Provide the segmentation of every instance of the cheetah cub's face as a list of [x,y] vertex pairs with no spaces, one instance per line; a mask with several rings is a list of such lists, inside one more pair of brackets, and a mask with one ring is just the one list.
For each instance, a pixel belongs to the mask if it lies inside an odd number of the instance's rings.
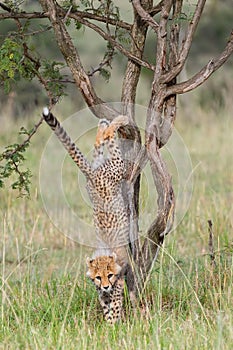
[[97,257],[93,259],[87,258],[87,268],[88,266],[87,274],[96,286],[97,289],[105,292],[110,293],[111,292],[114,285],[121,270],[121,268],[116,262],[116,257],[114,253],[112,256],[103,256]]

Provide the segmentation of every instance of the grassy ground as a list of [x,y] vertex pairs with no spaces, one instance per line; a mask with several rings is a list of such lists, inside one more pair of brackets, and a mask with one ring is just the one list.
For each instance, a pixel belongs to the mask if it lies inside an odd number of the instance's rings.
[[[34,138],[32,146],[28,152],[28,162],[34,174],[30,200],[20,199],[6,187],[0,194],[1,202],[1,249],[0,253],[1,271],[0,348],[5,349],[165,349],[174,350],[199,349],[233,349],[233,269],[232,202],[233,198],[232,139],[233,122],[225,113],[218,117],[197,111],[196,119],[179,121],[177,126],[190,152],[194,169],[194,187],[190,207],[183,221],[167,239],[158,261],[155,266],[143,297],[145,313],[137,312],[133,315],[129,311],[125,321],[113,327],[109,326],[103,321],[96,294],[91,284],[85,278],[84,256],[91,253],[65,237],[53,226],[46,214],[40,199],[38,181],[39,163],[45,141],[49,134],[46,126],[42,126],[38,134]],[[208,251],[208,219],[213,220],[215,239],[216,267],[211,266]],[[18,125],[14,125],[7,121],[1,131],[1,145],[15,141]],[[149,225],[144,218],[142,225]]]

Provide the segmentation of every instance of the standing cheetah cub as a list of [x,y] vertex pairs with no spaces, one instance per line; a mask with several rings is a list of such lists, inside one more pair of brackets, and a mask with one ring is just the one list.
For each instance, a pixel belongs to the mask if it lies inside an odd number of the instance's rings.
[[114,252],[111,256],[101,256],[94,259],[87,258],[87,276],[91,279],[95,286],[98,292],[99,298],[100,303],[103,310],[104,317],[107,322],[111,324],[115,323],[121,319],[123,298],[124,280],[120,273],[121,273],[122,269],[116,262],[116,256]]

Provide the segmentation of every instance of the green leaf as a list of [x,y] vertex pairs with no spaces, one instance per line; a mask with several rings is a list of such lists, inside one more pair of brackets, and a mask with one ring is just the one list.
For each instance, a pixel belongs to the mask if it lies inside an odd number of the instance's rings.
[[[12,189],[18,190],[20,197],[25,196],[30,197],[30,185],[31,181],[30,180],[32,175],[30,169],[23,169],[23,164],[25,160],[25,153],[30,143],[27,138],[23,143],[20,144],[16,143],[6,146],[4,151],[0,155],[0,163],[1,161],[0,170],[0,188],[4,187],[4,181],[8,178],[17,178],[11,185]],[[19,132],[19,134],[23,134],[29,136],[33,129],[29,131],[22,127]]]
[[111,75],[110,71],[104,68],[101,68],[100,70],[100,74],[104,79],[107,83],[108,82],[111,76]]

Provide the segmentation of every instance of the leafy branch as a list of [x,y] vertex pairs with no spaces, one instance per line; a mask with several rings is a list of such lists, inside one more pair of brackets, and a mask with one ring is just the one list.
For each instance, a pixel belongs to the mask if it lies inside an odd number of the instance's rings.
[[37,131],[43,121],[43,116],[39,121],[32,129],[28,131],[23,126],[20,130],[19,135],[27,135],[26,139],[20,144],[16,143],[7,146],[0,156],[0,188],[4,187],[5,180],[11,177],[16,173],[17,179],[11,184],[11,188],[18,190],[20,198],[25,195],[28,197],[30,196],[30,185],[31,183],[30,179],[32,175],[30,169],[23,169],[22,167],[25,160],[25,153],[30,144],[30,141],[32,137]]

